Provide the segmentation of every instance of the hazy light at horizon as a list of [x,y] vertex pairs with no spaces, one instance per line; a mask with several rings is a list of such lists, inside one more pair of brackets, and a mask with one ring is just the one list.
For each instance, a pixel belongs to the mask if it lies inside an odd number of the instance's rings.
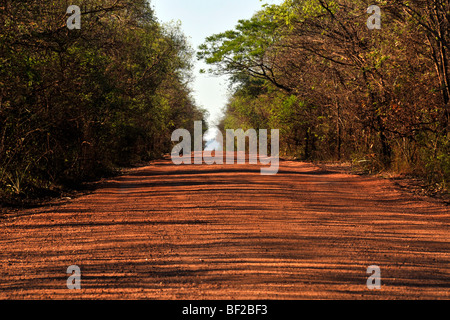
[[[208,36],[228,30],[233,29],[241,19],[250,19],[254,13],[261,9],[263,4],[267,3],[272,4],[281,3],[281,0],[266,0],[262,1],[258,0],[230,0],[226,1],[218,0],[151,0],[150,5],[155,11],[155,15],[161,23],[175,22],[180,21],[182,30],[189,40],[195,52]],[[207,74],[200,74],[200,69],[208,70],[211,66],[206,65],[203,61],[195,61],[194,76],[194,82],[191,86],[193,90],[193,95],[198,105],[204,108],[210,113],[209,124],[212,125],[222,115],[222,110],[225,106],[228,100],[228,83],[226,75],[220,77]]]

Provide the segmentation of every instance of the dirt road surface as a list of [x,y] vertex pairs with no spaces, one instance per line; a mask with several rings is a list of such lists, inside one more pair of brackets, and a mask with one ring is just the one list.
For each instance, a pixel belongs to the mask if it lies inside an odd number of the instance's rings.
[[[261,176],[259,167],[254,165],[176,166],[168,161],[158,161],[105,182],[94,192],[58,205],[10,213],[0,219],[0,299],[283,299],[449,299],[450,281],[449,207],[442,204],[410,195],[396,188],[390,181],[323,170],[309,163],[281,161],[279,174],[275,176]],[[382,290],[367,289],[367,268],[373,264],[381,268]],[[81,268],[81,290],[68,290],[66,269],[73,264]]]

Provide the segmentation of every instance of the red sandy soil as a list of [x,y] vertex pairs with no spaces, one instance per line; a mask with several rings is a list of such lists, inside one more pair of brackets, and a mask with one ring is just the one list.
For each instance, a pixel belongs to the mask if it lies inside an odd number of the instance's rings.
[[[0,221],[0,299],[276,299],[450,299],[450,263],[449,207],[444,204],[413,196],[397,188],[389,181],[325,170],[311,164],[282,160],[279,174],[275,176],[262,176],[258,165],[175,166],[169,161],[157,161],[105,182],[95,192],[59,205],[8,213]],[[381,267],[382,290],[368,290],[366,283],[369,276],[366,272],[371,264]],[[73,264],[81,268],[81,290],[68,290],[66,269]]]

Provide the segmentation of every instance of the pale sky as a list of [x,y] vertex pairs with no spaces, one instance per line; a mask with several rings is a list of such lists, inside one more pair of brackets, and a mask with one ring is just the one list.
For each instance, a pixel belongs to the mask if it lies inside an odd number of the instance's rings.
[[[188,38],[193,49],[197,51],[199,45],[203,43],[206,37],[218,33],[235,28],[238,20],[251,18],[255,12],[260,10],[265,3],[274,4],[280,4],[283,0],[173,0],[150,0],[151,7],[155,10],[156,17],[162,23],[173,21],[180,21],[182,30]],[[197,61],[195,71],[195,81],[192,86],[194,96],[198,105],[208,110],[210,114],[209,123],[211,124],[221,115],[221,111],[226,104],[228,84],[226,78],[222,77],[217,77],[207,74],[202,75],[198,71],[203,68],[207,70],[210,66],[205,65],[202,61]]]

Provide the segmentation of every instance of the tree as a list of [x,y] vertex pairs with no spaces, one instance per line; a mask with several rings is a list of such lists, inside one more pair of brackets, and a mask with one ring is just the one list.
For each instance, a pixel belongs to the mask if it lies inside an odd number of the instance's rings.
[[171,130],[204,118],[205,112],[196,106],[187,84],[191,70],[192,51],[185,38],[176,27],[164,27],[159,24],[147,1],[112,0],[81,1],[82,25],[81,30],[69,30],[66,25],[68,4],[63,1],[26,0],[22,1],[2,1],[0,9],[0,197],[11,198],[12,194],[22,197],[75,184],[113,172],[119,167],[160,157],[171,150]]
[[[389,168],[418,174],[446,186],[450,171],[448,119],[448,1],[397,1],[391,2],[304,0],[286,0],[280,5],[266,6],[251,19],[258,26],[242,22],[233,30],[208,37],[198,56],[216,67],[215,72],[232,74],[231,82],[235,84],[234,93],[225,111],[222,127],[243,124],[278,126],[282,131],[284,149],[288,155],[300,155],[305,159],[346,159],[365,164],[365,169],[372,172]],[[382,29],[370,30],[367,26],[367,8],[375,3],[382,9]],[[271,39],[261,43],[261,39]]]

